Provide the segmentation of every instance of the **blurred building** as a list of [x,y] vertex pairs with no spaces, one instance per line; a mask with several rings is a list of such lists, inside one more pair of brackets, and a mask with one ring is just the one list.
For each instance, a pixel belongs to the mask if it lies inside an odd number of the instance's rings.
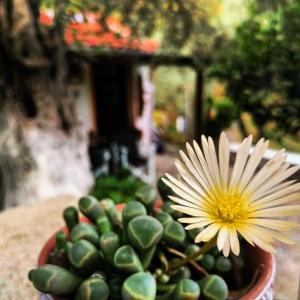
[[[98,13],[90,13],[84,17],[79,14],[74,16],[74,21],[68,25],[65,31],[65,39],[69,47],[70,69],[68,79],[68,89],[69,97],[73,98],[76,104],[80,119],[88,131],[96,134],[103,145],[119,140],[124,141],[124,136],[130,139],[136,130],[140,131],[139,144],[139,154],[145,161],[148,171],[148,181],[154,180],[155,175],[153,169],[155,169],[153,154],[155,155],[153,148],[153,125],[154,87],[151,81],[151,67],[157,65],[170,65],[195,67],[190,57],[172,56],[163,55],[158,53],[159,43],[152,39],[137,39],[131,36],[130,29],[120,23],[119,19],[110,17],[106,22],[110,30],[106,31],[100,26]],[[197,87],[195,107],[191,108],[194,115],[195,135],[199,134],[201,129],[202,81],[197,80]],[[40,21],[46,26],[52,25],[52,11],[42,11]],[[202,79],[202,72],[198,70],[199,78]],[[128,142],[129,147],[133,147],[132,143]],[[129,154],[135,149],[129,149]]]

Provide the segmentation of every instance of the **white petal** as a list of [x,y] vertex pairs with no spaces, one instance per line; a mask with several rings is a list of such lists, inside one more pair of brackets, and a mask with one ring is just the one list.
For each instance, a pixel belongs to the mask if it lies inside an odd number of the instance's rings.
[[216,179],[218,186],[221,186],[221,181],[219,169],[218,164],[218,159],[217,159],[215,147],[213,141],[211,137],[209,137],[208,140],[208,145],[209,149],[210,159],[212,163],[212,170]]
[[287,231],[293,228],[293,227],[300,226],[291,222],[285,221],[284,220],[268,219],[252,218],[252,219],[248,221],[251,222],[253,224],[276,230],[285,231]]
[[229,163],[230,155],[229,146],[229,142],[224,132],[222,132],[220,136],[219,147],[219,166],[221,181],[223,187],[227,188],[228,183]]
[[264,250],[268,252],[276,253],[276,251],[274,247],[269,243],[265,241],[260,238],[255,234],[251,231],[249,230],[247,233],[250,237],[253,242],[259,247]]
[[202,146],[205,158],[208,168],[209,171],[213,180],[214,186],[217,184],[218,184],[218,179],[215,173],[214,172],[213,161],[212,163],[210,152],[208,143],[205,136],[203,135],[201,136]]
[[[197,182],[203,182],[203,178],[202,177],[199,173],[199,171],[195,168],[193,164],[184,152],[180,150],[179,153],[182,159],[188,170],[191,174],[193,176],[199,181]],[[209,178],[208,181],[210,184]],[[208,186],[206,185],[204,184],[204,186]]]
[[199,202],[198,201],[195,205],[193,202],[184,200],[180,198],[173,196],[169,196],[169,199],[179,204],[189,207],[193,208],[198,209],[199,207],[203,209],[203,208]]
[[247,184],[251,178],[262,159],[264,154],[268,147],[269,143],[268,140],[260,145],[258,142],[257,145],[256,145],[248,161],[242,176],[239,183],[240,183],[241,189],[243,189]]
[[172,210],[173,209],[181,212],[192,216],[199,217],[203,216],[204,217],[208,217],[208,214],[202,210],[200,209],[196,209],[183,206],[177,205],[171,205]]
[[180,162],[181,161],[176,161],[175,164],[177,169],[184,180],[191,188],[204,198],[206,197],[207,193],[208,192],[204,190],[199,183],[199,179],[197,182],[195,179],[195,178],[189,171],[185,166],[185,165]]
[[277,217],[290,216],[294,215],[300,212],[300,205],[288,205],[290,206],[285,206],[269,208],[256,211],[252,213],[253,217],[261,217],[270,218]]
[[200,161],[202,167],[206,177],[212,189],[215,185],[215,184],[212,176],[206,161],[204,156],[200,148],[200,147],[196,141],[193,141],[193,145],[197,156],[199,161]]
[[249,138],[244,139],[243,143],[240,145],[238,151],[236,155],[235,161],[231,175],[230,182],[229,186],[232,187],[232,186],[236,186],[238,182],[246,164],[248,156],[249,156],[249,152],[252,141],[252,136],[247,137]]
[[223,248],[223,254],[225,257],[229,257],[228,256],[230,252],[230,241],[229,234],[225,240],[225,242]]
[[238,230],[239,234],[250,244],[253,246],[254,246],[254,244],[252,240],[248,234],[248,231],[243,228],[242,229],[239,225]]
[[274,173],[284,162],[286,158],[286,154],[283,154],[285,153],[279,151],[272,159],[265,164],[249,183],[246,188],[245,192],[251,193],[255,191],[258,186],[259,186],[269,179]]
[[202,201],[201,197],[196,193],[184,184],[171,176],[167,174],[165,175],[169,178],[168,179],[162,178],[163,182],[168,186],[179,196],[191,202],[196,201]]
[[254,204],[255,210],[259,210],[263,209],[277,206],[281,205],[281,207],[283,207],[282,205],[287,203],[290,202],[295,201],[300,199],[300,193],[296,193],[294,194],[289,195],[285,197],[284,197],[274,200],[268,202],[262,203],[257,204],[257,203]]
[[212,223],[212,221],[210,220],[205,220],[207,221],[203,221],[198,223],[194,223],[189,225],[184,228],[187,230],[189,230],[197,228],[201,228],[208,225]]
[[191,224],[204,221],[210,221],[210,219],[206,217],[187,217],[183,218],[179,218],[178,221],[182,223],[189,223]]
[[285,169],[290,165],[286,164],[283,164],[266,182],[262,183],[260,187],[257,188],[254,194],[256,199],[257,198],[260,197],[262,193],[275,186],[281,182],[289,177],[297,171],[299,170],[300,166],[295,166],[288,169]]
[[272,230],[264,228],[263,228],[258,229],[262,232],[264,232],[269,235],[278,240],[282,242],[290,245],[294,244],[294,241],[292,239],[287,236]]
[[298,184],[290,185],[290,186],[278,191],[271,194],[262,198],[261,198],[254,202],[256,205],[259,204],[267,203],[290,194],[295,192],[300,191],[300,183],[296,183]]
[[240,246],[236,230],[234,229],[236,228],[229,228],[230,244],[232,252],[237,256],[239,255],[240,251]]
[[262,192],[262,197],[267,195],[272,194],[280,190],[284,189],[289,186],[296,182],[296,180],[289,180],[291,181],[287,181],[280,184],[270,189],[263,193]]
[[206,242],[210,240],[216,235],[219,230],[220,226],[215,223],[212,224],[208,226],[197,235],[195,239],[195,243],[197,243],[202,242],[200,241]]
[[229,232],[226,226],[223,226],[220,230],[218,234],[217,243],[218,250],[221,251],[223,249],[226,239],[230,238],[229,237]]
[[197,171],[198,175],[199,173],[200,179],[197,178],[199,181],[202,186],[207,190],[209,190],[210,184],[210,183],[205,173],[203,168],[196,155],[193,149],[189,143],[186,143],[186,148],[187,150],[192,163]]

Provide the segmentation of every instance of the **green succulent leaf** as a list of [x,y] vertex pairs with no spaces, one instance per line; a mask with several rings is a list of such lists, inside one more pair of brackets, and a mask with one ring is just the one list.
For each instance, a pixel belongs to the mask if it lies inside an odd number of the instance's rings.
[[128,226],[127,225],[130,221],[136,217],[141,216],[147,215],[147,212],[145,206],[141,203],[136,201],[132,201],[128,203],[127,203],[124,208],[122,214],[122,218],[124,226]]
[[163,240],[168,244],[171,246],[175,246],[175,247],[183,245],[186,237],[185,229],[183,227],[180,223],[176,221],[171,221],[173,222],[169,222],[165,227],[163,234]]
[[122,289],[122,299],[125,300],[155,300],[156,294],[156,282],[152,275],[148,274],[150,273],[139,272],[139,273],[134,274],[127,278],[123,284]]
[[177,219],[183,216],[183,213],[182,213],[171,208],[172,205],[174,205],[174,202],[170,201],[165,201],[161,209],[166,212],[168,213],[176,219]]
[[64,251],[66,246],[67,240],[67,236],[65,232],[61,231],[57,232],[57,233],[55,237],[56,239],[56,251]]
[[174,300],[196,300],[199,298],[200,294],[200,288],[198,284],[194,281],[190,279],[181,279],[183,280],[179,281],[176,287],[174,294]]
[[75,225],[79,223],[79,220],[78,211],[76,207],[71,206],[64,209],[63,213],[63,217],[67,226],[70,232],[72,230]]
[[29,279],[32,281],[35,288],[42,292],[51,294],[56,295],[66,295],[74,292],[82,281],[82,279],[76,276],[69,271],[63,268],[53,265],[47,264],[29,272]]
[[79,203],[79,208],[82,213],[88,218],[95,222],[106,213],[104,211],[101,207],[98,200],[94,197],[90,195],[88,196],[87,196],[80,198]]
[[205,255],[201,256],[200,261],[202,265],[205,269],[209,271],[213,269],[215,263],[215,259],[213,255],[209,254],[203,254]]
[[202,295],[208,300],[223,300],[227,299],[228,293],[228,288],[226,283],[223,278],[217,275],[209,275],[200,280],[199,282],[201,289]]
[[99,235],[97,231],[93,225],[86,223],[80,223],[76,225],[75,225],[71,232],[71,240],[74,242],[79,241],[77,240],[83,239],[88,241],[92,243],[96,246],[98,246],[99,242]]
[[115,233],[111,231],[103,234],[100,239],[100,247],[105,257],[109,263],[113,263],[114,259],[114,255],[117,250],[118,249],[120,244],[119,240],[119,236]]
[[157,220],[161,222],[164,227],[169,223],[173,221],[173,219],[172,217],[169,213],[161,211],[162,212],[157,213],[155,217]]
[[69,250],[67,251],[68,255],[69,262],[71,263],[73,267],[80,270],[87,271],[94,270],[100,267],[101,258],[99,252],[99,251],[93,244],[86,240],[79,240],[74,243],[74,244],[69,246]]
[[157,244],[160,240],[162,236],[163,232],[163,227],[161,223],[153,217],[149,216],[140,216],[131,220],[128,225],[127,233],[129,240],[134,247],[139,250],[142,251],[146,250]]
[[222,273],[226,273],[230,271],[232,267],[232,263],[231,263],[230,259],[223,256],[219,256],[216,260],[215,264],[215,268],[218,272]]
[[137,254],[133,248],[129,245],[124,245],[117,250],[114,256],[114,266],[118,269],[122,271],[130,274],[143,271],[143,268],[140,260]]
[[118,213],[115,206],[113,201],[111,199],[107,198],[103,199],[99,202],[101,207],[103,208],[106,213],[108,217],[110,222],[114,225],[120,224],[121,221]]
[[85,280],[81,285],[80,285],[76,294],[75,300],[94,300],[96,299],[107,300],[109,296],[109,288],[106,282],[101,278],[97,276]]
[[135,199],[145,205],[145,207],[149,210],[147,211],[151,211],[153,208],[157,199],[157,195],[156,191],[152,186],[148,185],[144,185],[137,190],[135,195]]

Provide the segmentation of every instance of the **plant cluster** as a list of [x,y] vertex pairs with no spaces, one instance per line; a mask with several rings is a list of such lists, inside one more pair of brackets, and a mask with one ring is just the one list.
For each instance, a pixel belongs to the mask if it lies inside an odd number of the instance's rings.
[[233,121],[237,119],[237,109],[234,103],[231,99],[226,98],[220,99],[216,99],[212,97],[208,97],[206,100],[206,111],[205,130],[206,134],[214,138],[218,137],[220,131],[229,127]]
[[[232,268],[231,260],[222,256],[213,244],[201,246],[194,244],[195,235],[202,229],[193,230],[186,232],[183,226],[174,219],[182,215],[170,208],[170,202],[165,202],[161,209],[157,209],[155,204],[157,198],[156,191],[151,186],[145,185],[138,190],[133,200],[125,205],[122,211],[118,210],[111,199],[103,199],[99,201],[94,196],[87,196],[79,199],[79,210],[87,219],[79,219],[78,210],[74,207],[69,207],[64,210],[64,217],[70,236],[63,231],[59,231],[56,235],[56,245],[47,264],[29,272],[29,278],[39,291],[56,296],[64,296],[70,299],[82,300],[89,299],[114,299],[135,300],[142,299],[146,300],[163,299],[189,300],[198,299],[225,300],[228,295],[228,286],[219,274],[226,277]],[[165,200],[168,193],[172,193],[168,187],[161,180],[157,183],[162,196]]]
[[110,198],[116,204],[125,203],[133,199],[136,192],[139,188],[145,184],[145,183],[133,175],[129,174],[129,176],[122,177],[115,175],[110,175],[106,177],[97,178],[90,194],[99,199],[106,198]]

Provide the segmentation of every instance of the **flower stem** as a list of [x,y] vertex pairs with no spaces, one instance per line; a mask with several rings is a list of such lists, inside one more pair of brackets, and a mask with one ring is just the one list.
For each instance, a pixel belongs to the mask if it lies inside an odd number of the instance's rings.
[[205,244],[196,252],[190,255],[186,256],[181,260],[177,262],[170,266],[169,270],[172,272],[175,270],[176,270],[190,262],[194,260],[199,256],[206,253],[207,252],[216,244],[216,239],[214,238]]
[[[202,267],[199,265],[194,261],[189,261],[190,264],[199,272],[200,272],[206,276],[209,275],[207,271]],[[171,253],[184,259],[187,256],[177,250],[169,247],[167,247],[167,250]]]

